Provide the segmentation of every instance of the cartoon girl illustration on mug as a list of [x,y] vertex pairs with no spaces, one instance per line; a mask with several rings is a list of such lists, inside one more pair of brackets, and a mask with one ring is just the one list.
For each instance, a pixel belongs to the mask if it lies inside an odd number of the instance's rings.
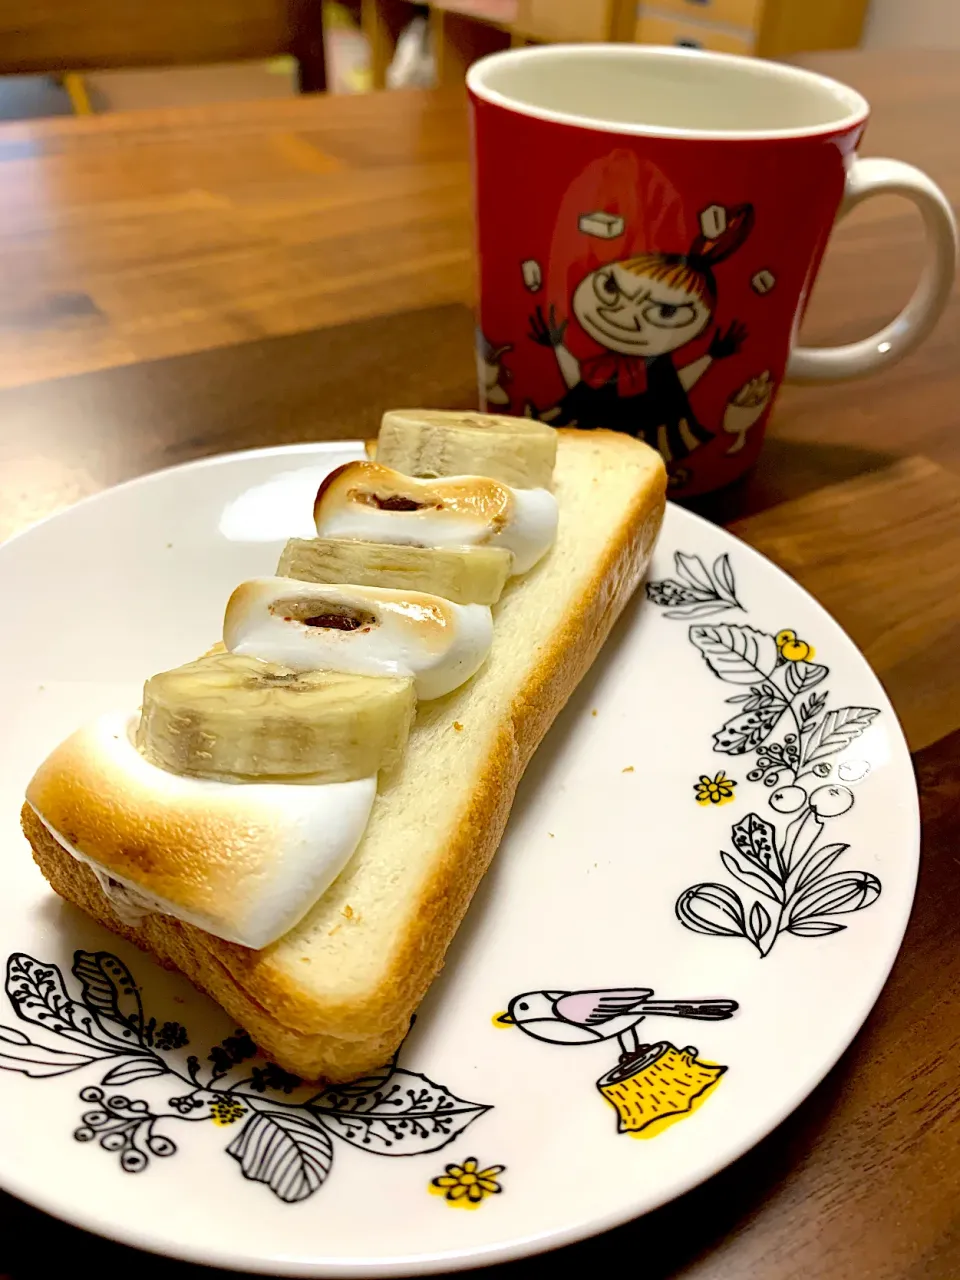
[[604,349],[599,355],[579,360],[564,343],[568,319],[558,320],[555,307],[538,307],[530,320],[530,336],[537,344],[552,348],[567,390],[557,405],[542,411],[528,405],[528,411],[554,426],[607,427],[637,436],[658,449],[668,463],[683,459],[715,435],[696,419],[688,394],[715,361],[737,354],[748,333],[739,320],[715,331],[705,353],[683,365],[673,355],[703,334],[710,324],[717,304],[717,283],[712,269],[735,253],[749,236],[754,222],[753,206],[745,204],[730,208],[712,206],[701,214],[701,230],[686,252],[645,252],[597,267],[577,283],[571,299],[572,313],[586,335]]

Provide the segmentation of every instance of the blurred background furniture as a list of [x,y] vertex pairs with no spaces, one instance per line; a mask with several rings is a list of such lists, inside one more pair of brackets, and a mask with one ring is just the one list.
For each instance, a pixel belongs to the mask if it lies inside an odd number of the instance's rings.
[[267,58],[288,53],[296,59],[301,92],[323,91],[326,81],[321,0],[159,0],[158,4],[137,0],[0,0],[0,75],[67,74],[114,68],[191,66]]
[[645,0],[636,9],[635,42],[669,44],[765,57],[783,57],[803,51],[850,48],[858,45],[869,0]]
[[[797,52],[856,47],[859,42],[870,0],[640,0],[483,0],[437,0],[429,6],[439,84],[459,83],[467,66],[478,57],[508,46],[533,42],[623,41],[675,45],[766,57],[783,57]],[[374,87],[382,87],[398,34],[416,8],[405,0],[363,0],[364,24],[371,42]]]
[[[200,0],[174,0],[152,7],[143,0],[40,0],[32,10],[28,0],[0,0],[0,118],[282,97],[325,86],[333,92],[361,92],[371,88],[461,84],[468,65],[488,52],[529,43],[611,40],[666,43],[771,57],[787,57],[803,51],[849,48],[960,47],[960,3],[956,0],[689,0],[415,0]],[[395,57],[402,32],[406,57]]]

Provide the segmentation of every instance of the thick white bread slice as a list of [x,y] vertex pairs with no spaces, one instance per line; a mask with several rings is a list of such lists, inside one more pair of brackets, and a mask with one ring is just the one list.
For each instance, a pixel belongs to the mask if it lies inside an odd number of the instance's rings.
[[380,789],[365,836],[348,866],[304,920],[281,940],[259,953],[224,942],[169,917],[149,916],[135,929],[121,925],[88,868],[69,857],[26,809],[23,823],[39,864],[55,888],[113,929],[182,971],[217,1000],[276,1062],[303,1077],[344,1081],[376,1068],[396,1049],[433,978],[501,837],[521,774],[540,741],[598,652],[619,613],[643,576],[663,516],[666,474],[658,454],[631,438],[613,432],[562,430],[554,479],[561,521],[556,546],[531,572],[509,584],[495,610],[495,636],[490,657],[478,675],[452,695],[420,706],[402,765]]

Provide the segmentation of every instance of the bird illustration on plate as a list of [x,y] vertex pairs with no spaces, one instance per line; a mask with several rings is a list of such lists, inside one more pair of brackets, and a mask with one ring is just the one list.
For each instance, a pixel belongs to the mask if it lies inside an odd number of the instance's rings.
[[647,1137],[666,1128],[665,1122],[691,1113],[727,1070],[725,1066],[699,1059],[699,1050],[691,1045],[681,1049],[667,1041],[643,1043],[637,1029],[650,1016],[712,1021],[727,1020],[737,1012],[738,1003],[728,999],[655,999],[652,988],[613,988],[598,990],[563,991],[547,990],[524,992],[510,1000],[507,1010],[493,1017],[497,1027],[516,1027],[532,1038],[551,1045],[589,1045],[616,1039],[620,1050],[618,1062],[597,1081],[597,1088],[618,1113],[618,1132]]

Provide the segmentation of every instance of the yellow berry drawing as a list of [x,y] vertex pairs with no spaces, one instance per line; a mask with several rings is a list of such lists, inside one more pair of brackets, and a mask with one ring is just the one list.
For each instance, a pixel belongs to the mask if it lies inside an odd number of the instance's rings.
[[798,638],[795,632],[790,629],[782,629],[774,638],[781,658],[789,662],[811,661],[815,656],[815,649],[807,642]]
[[477,1209],[488,1196],[499,1194],[504,1190],[498,1178],[505,1170],[505,1165],[492,1165],[481,1168],[477,1157],[469,1157],[460,1164],[446,1164],[444,1174],[432,1179],[428,1187],[431,1194],[443,1197],[451,1207],[470,1209]]
[[703,1021],[727,1020],[739,1009],[736,1001],[724,999],[658,1000],[651,989],[622,988],[568,992],[547,990],[523,993],[510,1000],[507,1011],[496,1017],[498,1026],[515,1027],[534,1039],[550,1045],[583,1045],[615,1040],[620,1050],[618,1061],[597,1080],[597,1088],[618,1114],[618,1133],[653,1138],[673,1122],[692,1113],[728,1068],[701,1060],[695,1047],[680,1049],[666,1041],[642,1044],[636,1028],[649,1017],[687,1018]]

